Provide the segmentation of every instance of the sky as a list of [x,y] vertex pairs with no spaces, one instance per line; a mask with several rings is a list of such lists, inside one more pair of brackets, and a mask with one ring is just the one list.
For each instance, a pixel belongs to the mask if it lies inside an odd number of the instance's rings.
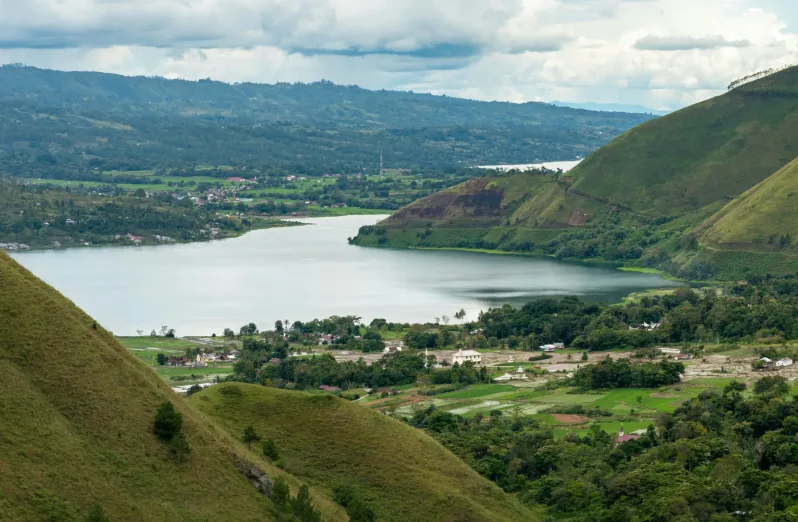
[[724,92],[731,80],[764,69],[798,62],[798,11],[793,0],[25,0],[0,0],[0,63],[17,63],[63,70],[91,70],[123,74],[192,79],[210,78],[228,82],[309,82],[323,79],[375,89],[399,89],[484,100],[585,102],[635,104],[660,110],[679,108]]

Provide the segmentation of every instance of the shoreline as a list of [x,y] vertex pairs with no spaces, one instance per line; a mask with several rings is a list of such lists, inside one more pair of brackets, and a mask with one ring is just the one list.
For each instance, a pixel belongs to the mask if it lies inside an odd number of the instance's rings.
[[387,215],[383,209],[365,209],[369,212],[356,212],[345,214],[335,214],[279,217],[269,218],[270,222],[267,226],[255,226],[245,231],[220,238],[214,238],[190,240],[174,240],[170,242],[147,242],[136,245],[127,241],[123,243],[117,242],[86,245],[78,244],[63,245],[56,247],[51,244],[39,246],[32,246],[28,249],[20,250],[0,250],[8,254],[23,254],[36,252],[69,250],[83,248],[109,248],[138,247],[143,246],[154,247],[183,244],[202,243],[238,238],[254,231],[297,226],[306,226],[310,224],[298,220],[307,219],[319,219],[369,215]]
[[22,254],[38,252],[71,250],[76,249],[107,248],[142,247],[140,246],[152,247],[198,243],[204,243],[214,241],[220,241],[242,237],[248,233],[259,230],[266,230],[274,228],[280,228],[296,226],[303,226],[308,224],[296,221],[284,220],[278,220],[268,226],[254,227],[248,230],[242,232],[219,238],[213,238],[193,240],[175,240],[168,242],[149,242],[137,244],[132,244],[128,241],[121,243],[116,242],[86,245],[76,244],[63,245],[56,247],[51,245],[41,246],[32,246],[28,249],[22,250],[0,250],[8,254]]
[[365,248],[373,248],[403,250],[416,250],[464,252],[495,255],[513,256],[544,259],[565,263],[577,265],[611,269],[623,272],[638,273],[658,276],[667,281],[683,283],[688,285],[717,283],[721,281],[691,281],[678,278],[666,272],[652,268],[627,266],[615,262],[598,259],[584,260],[560,259],[550,254],[545,254],[522,252],[512,252],[486,249],[453,247],[405,247],[362,245],[353,245]]

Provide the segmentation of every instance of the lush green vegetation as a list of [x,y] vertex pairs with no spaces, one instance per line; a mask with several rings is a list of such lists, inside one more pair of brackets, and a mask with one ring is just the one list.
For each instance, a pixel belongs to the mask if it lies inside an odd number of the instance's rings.
[[381,150],[387,166],[403,168],[454,166],[569,159],[588,153],[637,123],[651,119],[649,115],[595,112],[557,107],[542,103],[489,103],[406,92],[370,91],[353,86],[338,86],[330,83],[262,85],[247,83],[233,85],[206,80],[196,82],[81,72],[59,72],[20,66],[0,67],[0,126],[5,130],[0,149],[0,162],[3,172],[20,177],[67,179],[96,170],[136,171],[158,168],[188,168],[198,165],[224,165],[261,169],[279,167],[297,174],[322,174],[326,172],[361,172],[363,168],[377,170]]
[[598,261],[660,270],[687,280],[737,280],[753,275],[794,273],[796,214],[792,203],[798,130],[793,114],[798,110],[797,67],[793,67],[733,90],[729,93],[636,127],[600,149],[567,174],[537,173],[498,173],[453,187],[404,207],[378,227],[364,228],[352,242],[359,245],[423,248],[460,248],[554,256],[563,259]]
[[572,384],[581,389],[634,388],[657,388],[680,382],[680,376],[684,371],[685,367],[683,363],[663,360],[657,363],[650,362],[644,363],[634,363],[627,359],[614,360],[608,357],[599,363],[587,365],[577,370],[571,380]]
[[[242,462],[251,463],[276,478],[281,472],[259,455],[247,452],[244,447],[174,395],[154,372],[132,356],[92,319],[5,255],[0,252],[0,287],[4,288],[0,308],[0,361],[4,370],[0,393],[3,450],[0,454],[0,510],[5,521],[45,520],[82,521],[90,513],[102,513],[112,521],[161,519],[190,520],[235,519],[257,521],[276,518],[277,512],[271,501],[258,491],[239,469]],[[176,446],[162,443],[153,432],[156,411],[168,401],[181,419],[180,430],[191,451],[176,459]],[[341,520],[339,506],[314,490],[312,494],[332,520]],[[286,473],[286,479],[295,492],[300,484]]]
[[[617,444],[613,435],[596,423],[580,434],[573,432],[559,438],[547,420],[504,415],[495,410],[486,418],[478,414],[470,420],[432,407],[416,411],[408,422],[429,432],[479,472],[531,504],[545,504],[551,520],[596,521],[726,521],[737,520],[764,521],[791,520],[798,509],[798,485],[794,474],[798,459],[798,400],[781,377],[766,377],[756,383],[754,397],[746,398],[746,384],[731,382],[721,391],[707,391],[681,405],[671,414],[663,414],[636,439]],[[626,433],[638,429],[639,423],[625,423]]]
[[281,226],[282,222],[257,218],[236,219],[218,215],[213,208],[196,206],[187,198],[177,199],[168,194],[150,197],[113,194],[97,195],[36,186],[27,186],[0,182],[0,243],[22,243],[32,248],[59,245],[65,247],[89,244],[95,245],[112,244],[156,244],[168,242],[193,241],[229,237],[258,227]]
[[[751,278],[756,284],[741,283],[729,286],[728,295],[720,295],[714,290],[698,292],[688,288],[681,288],[672,293],[663,295],[646,295],[625,304],[608,306],[583,303],[578,298],[546,299],[532,302],[519,308],[506,306],[483,313],[478,323],[484,332],[473,341],[479,346],[491,337],[504,341],[511,347],[519,346],[534,350],[540,345],[553,342],[563,342],[573,347],[596,351],[606,350],[619,347],[640,347],[666,343],[737,342],[752,342],[756,340],[781,341],[798,337],[798,323],[795,318],[798,311],[798,281],[792,278],[763,280],[759,278]],[[643,323],[660,323],[659,327],[649,330],[645,329],[629,330]]]
[[314,395],[236,383],[228,383],[214,386],[192,396],[190,403],[239,437],[249,425],[261,436],[273,440],[279,449],[281,464],[286,471],[320,489],[329,490],[344,504],[353,492],[371,507],[379,521],[427,520],[432,521],[468,520],[475,521],[524,521],[537,519],[533,513],[522,508],[517,501],[480,477],[467,466],[425,434],[387,416],[330,395]]

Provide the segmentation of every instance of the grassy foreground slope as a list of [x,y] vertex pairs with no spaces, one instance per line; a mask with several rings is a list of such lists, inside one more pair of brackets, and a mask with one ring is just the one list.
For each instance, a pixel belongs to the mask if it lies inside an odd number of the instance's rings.
[[334,487],[339,484],[357,487],[375,509],[378,521],[529,521],[537,518],[511,497],[473,471],[469,467],[427,435],[398,421],[361,406],[327,395],[314,395],[230,382],[212,387],[190,397],[192,404],[235,434],[252,424],[260,435],[275,440],[288,472],[314,485]]
[[[272,502],[261,495],[238,470],[242,457],[260,465],[256,456],[247,455],[244,447],[173,393],[152,370],[132,356],[106,331],[65,298],[0,251],[0,465],[0,518],[4,521],[81,521],[92,506],[99,505],[114,522],[151,520],[194,521],[236,520],[243,521],[276,520]],[[151,432],[157,406],[170,399],[183,417],[183,431],[193,450],[187,460],[180,464],[168,456],[167,448]]]

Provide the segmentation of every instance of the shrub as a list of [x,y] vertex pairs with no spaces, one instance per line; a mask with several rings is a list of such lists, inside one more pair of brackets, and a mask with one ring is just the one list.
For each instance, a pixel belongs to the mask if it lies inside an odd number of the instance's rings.
[[275,443],[272,439],[266,439],[263,443],[263,453],[269,460],[274,461],[279,458],[279,452]]
[[169,443],[178,434],[182,431],[182,415],[176,411],[171,402],[164,402],[158,409],[155,416],[153,428],[154,433],[162,442]]

